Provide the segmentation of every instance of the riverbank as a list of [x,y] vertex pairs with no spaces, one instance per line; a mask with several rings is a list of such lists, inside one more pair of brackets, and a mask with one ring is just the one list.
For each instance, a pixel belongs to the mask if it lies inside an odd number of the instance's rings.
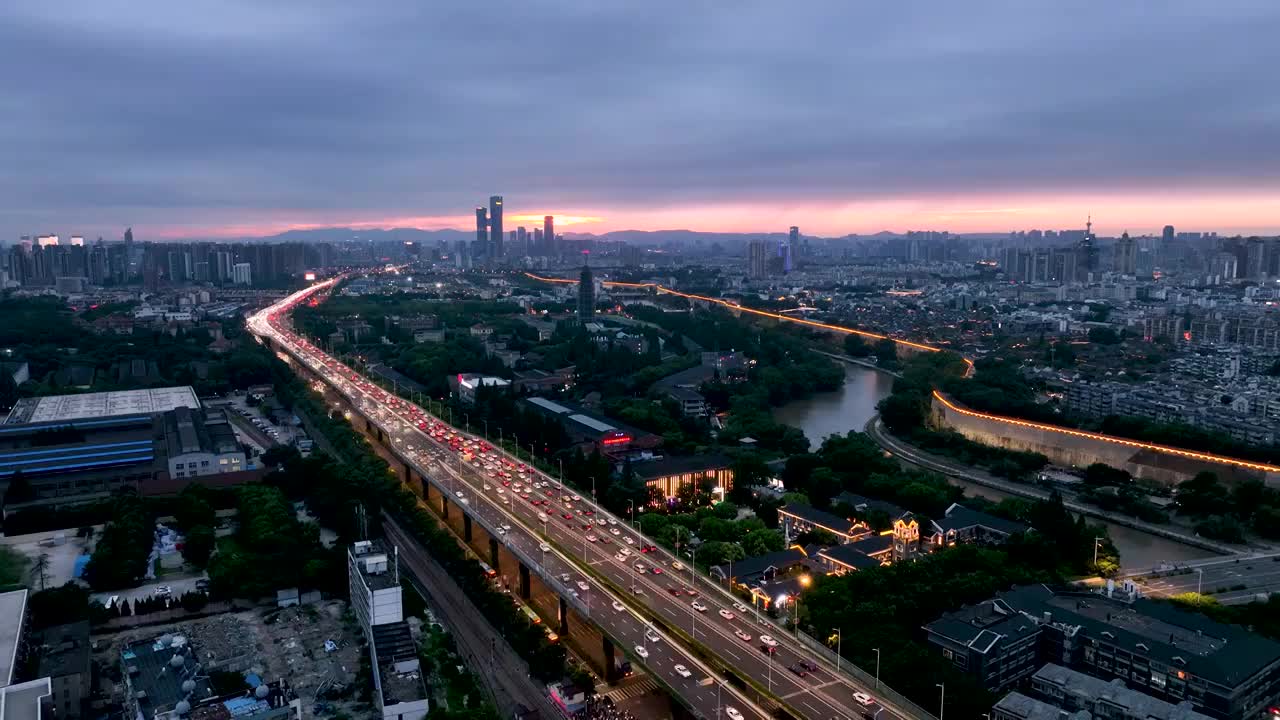
[[900,373],[880,366],[875,362],[862,358],[856,358],[851,356],[824,351],[815,349],[814,352],[832,359],[861,366],[896,378],[903,377]]
[[[1038,488],[1002,480],[983,472],[968,468],[962,468],[907,444],[890,435],[884,428],[878,417],[873,417],[866,423],[865,432],[888,452],[914,465],[971,483],[995,489],[1006,494],[1028,499],[1043,500],[1049,496],[1048,492]],[[1212,552],[1221,555],[1240,555],[1250,552],[1252,548],[1231,546],[1115,513],[1111,513],[1089,505],[1064,499],[1065,507],[1075,513],[1160,537],[1174,542]]]

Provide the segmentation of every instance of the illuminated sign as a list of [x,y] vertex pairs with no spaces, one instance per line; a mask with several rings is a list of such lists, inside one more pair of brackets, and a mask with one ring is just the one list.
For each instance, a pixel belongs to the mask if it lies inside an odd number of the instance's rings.
[[312,272],[308,272],[304,274],[304,281],[316,281],[317,277],[316,273]]
[[630,435],[623,433],[617,433],[601,440],[602,445],[617,445],[631,442],[632,438]]

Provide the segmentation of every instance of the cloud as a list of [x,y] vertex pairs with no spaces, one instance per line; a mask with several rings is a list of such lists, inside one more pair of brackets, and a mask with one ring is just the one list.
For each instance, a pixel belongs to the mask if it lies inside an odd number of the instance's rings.
[[[1275,198],[1280,184],[1280,102],[1271,73],[1280,63],[1280,5],[1270,1],[1168,2],[1155,13],[1146,6],[1097,0],[1058,6],[1007,0],[934,1],[905,7],[818,0],[798,7],[774,2],[585,3],[575,0],[481,3],[240,1],[177,3],[142,0],[55,3],[14,0],[0,4],[0,65],[8,70],[0,105],[0,238],[45,231],[116,235],[125,224],[154,228],[375,223],[380,219],[461,217],[493,193],[505,194],[511,214],[557,213],[604,219],[602,229],[673,216],[699,223],[698,207],[746,208],[740,216],[791,225],[791,211],[834,206],[948,202],[947,218],[979,208],[1035,208],[1020,196],[1134,198],[1172,191],[1216,196],[1240,190]],[[809,217],[806,224],[833,232],[871,230],[900,216]],[[715,230],[723,217],[709,212],[699,229]],[[1035,224],[1034,213],[1018,212],[1011,219]]]

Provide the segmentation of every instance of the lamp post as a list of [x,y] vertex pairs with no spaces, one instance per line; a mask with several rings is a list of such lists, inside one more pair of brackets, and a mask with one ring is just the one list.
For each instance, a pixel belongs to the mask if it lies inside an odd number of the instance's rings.
[[1103,537],[1095,537],[1095,542],[1093,552],[1093,564],[1096,571],[1098,562],[1098,551]]
[[489,438],[488,433],[489,433],[488,429],[488,425],[487,418],[483,418],[482,420],[484,428],[484,436],[487,442]]
[[1201,595],[1203,576],[1203,568],[1194,568],[1198,576],[1197,583],[1197,595]]
[[876,655],[875,687],[878,691],[879,685],[880,666],[881,652],[879,648],[872,648]]
[[941,683],[936,684],[940,689],[940,705],[939,720],[944,720],[945,706],[945,684]]
[[837,654],[836,663],[838,672],[840,671],[842,656],[842,628],[836,628],[837,640]]

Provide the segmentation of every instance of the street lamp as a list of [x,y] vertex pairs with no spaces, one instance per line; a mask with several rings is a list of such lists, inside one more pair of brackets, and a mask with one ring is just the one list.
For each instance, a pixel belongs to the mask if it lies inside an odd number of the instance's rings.
[[872,648],[876,655],[875,687],[878,691],[879,685],[880,666],[881,652],[879,648]]
[[1093,552],[1093,564],[1096,571],[1098,562],[1098,552],[1100,544],[1103,538],[1101,537],[1095,537],[1095,542]]
[[1197,583],[1197,595],[1201,595],[1203,576],[1203,568],[1195,568],[1195,572],[1196,572],[1198,576]]
[[936,684],[940,689],[940,705],[939,720],[944,720],[945,704],[945,684],[941,683]]

